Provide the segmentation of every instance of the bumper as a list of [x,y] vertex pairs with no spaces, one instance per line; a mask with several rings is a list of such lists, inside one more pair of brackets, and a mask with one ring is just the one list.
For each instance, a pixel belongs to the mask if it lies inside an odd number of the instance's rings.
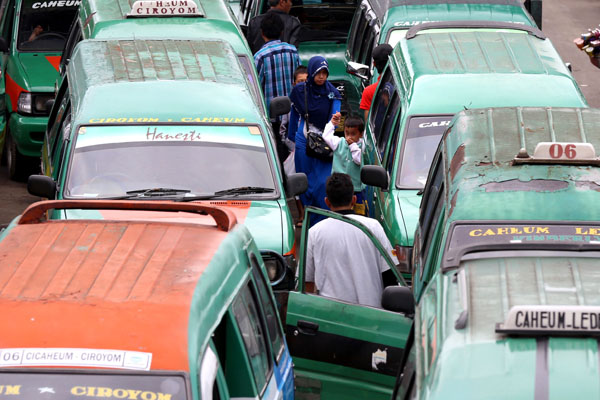
[[23,116],[16,113],[11,113],[9,121],[9,131],[16,144],[18,151],[23,155],[31,157],[40,157],[46,127],[48,120],[47,116],[40,117],[36,116]]

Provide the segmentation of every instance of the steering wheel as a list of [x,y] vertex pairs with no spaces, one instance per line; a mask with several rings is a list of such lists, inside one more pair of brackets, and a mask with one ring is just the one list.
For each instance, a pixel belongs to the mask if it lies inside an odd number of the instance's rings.
[[66,37],[63,35],[59,33],[53,32],[48,32],[44,33],[39,34],[41,35],[36,36],[34,40],[45,39],[55,38],[59,38],[64,41],[66,41]]

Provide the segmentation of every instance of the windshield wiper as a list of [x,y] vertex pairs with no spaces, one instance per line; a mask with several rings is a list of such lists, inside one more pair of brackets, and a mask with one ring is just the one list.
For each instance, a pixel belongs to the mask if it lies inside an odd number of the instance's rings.
[[248,186],[246,187],[239,187],[227,189],[215,192],[212,194],[193,196],[188,196],[179,198],[175,200],[185,202],[190,201],[211,199],[219,197],[228,196],[236,196],[248,194],[265,193],[275,192],[275,189],[271,188],[261,187]]
[[142,189],[127,191],[126,194],[129,195],[150,196],[155,195],[159,196],[164,195],[178,194],[183,193],[188,193],[192,191],[187,189],[163,188],[150,188],[148,189]]

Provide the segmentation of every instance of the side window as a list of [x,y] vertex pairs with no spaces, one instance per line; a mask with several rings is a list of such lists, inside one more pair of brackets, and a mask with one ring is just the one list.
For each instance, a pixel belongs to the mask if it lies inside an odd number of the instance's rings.
[[[420,211],[421,239],[421,250],[424,254],[427,252],[432,233],[434,230],[434,223],[439,216],[440,210],[442,205],[444,188],[443,183],[443,171],[440,153],[438,150],[437,158],[434,162],[435,168],[432,168],[433,173],[429,177],[427,185],[425,189]],[[435,215],[437,212],[437,218]]]
[[358,55],[360,47],[361,37],[357,36],[357,33],[362,25],[366,24],[366,7],[363,3],[356,9],[351,26],[351,29],[349,37],[350,42],[348,46],[350,54],[350,59],[353,61],[358,61]]
[[79,23],[78,14],[76,14],[74,20],[72,24],[69,32],[69,36],[66,42],[65,47],[62,54],[59,66],[59,70],[60,74],[65,74],[65,69],[69,62],[75,47],[83,38],[82,33],[81,27]]
[[264,311],[266,322],[273,353],[278,361],[284,350],[283,332],[279,321],[277,312],[268,286],[255,256],[252,254],[250,258],[251,260],[253,278],[257,289],[259,300]]
[[[392,129],[393,134],[391,140],[390,145],[386,154],[383,161],[383,165],[387,170],[391,177],[393,170],[394,166],[394,162],[397,150],[401,145],[398,141],[398,138],[401,127],[400,126],[400,117],[396,118],[396,122],[397,121],[395,125]],[[399,115],[401,111],[399,109],[395,112]]]
[[361,47],[366,29],[368,25],[367,14],[366,7],[361,7],[360,18],[357,25],[356,24],[356,29],[354,33],[354,38],[357,38],[353,44],[352,53],[354,57],[355,57],[357,61],[359,56]]
[[14,0],[10,0],[6,8],[5,12],[3,16],[3,21],[2,36],[5,40],[8,47],[10,48],[12,41],[12,33],[14,24],[15,2]]
[[255,298],[249,285],[244,288],[234,302],[233,307],[234,316],[243,339],[253,372],[254,380],[259,391],[259,395],[262,395],[272,372],[272,364],[267,346],[267,339],[264,325],[259,313]]
[[370,20],[366,31],[360,41],[362,44],[360,51],[358,55],[358,62],[367,65],[371,66],[371,55],[375,39],[376,33],[376,19]]
[[65,142],[70,138],[71,128],[71,116],[70,103],[65,110],[64,117],[57,130],[58,134],[52,147],[51,152],[53,171],[52,173],[53,177],[58,178],[62,172],[61,170],[65,156],[64,155],[66,149]]
[[400,107],[400,98],[396,90],[392,95],[392,99],[383,117],[383,120],[381,128],[379,132],[376,132],[376,137],[375,137],[379,154],[384,154],[393,124],[399,111]]
[[392,96],[395,91],[395,83],[390,69],[388,66],[385,70],[383,75],[380,80],[376,91],[374,95],[369,116],[369,123],[375,139],[377,142],[380,137],[385,114],[392,98]]
[[242,67],[246,74],[250,87],[250,89],[257,105],[264,112],[263,102],[263,98],[262,93],[259,87],[259,84],[255,78],[254,72],[255,68],[253,63],[249,59],[247,56],[242,55],[237,57]]

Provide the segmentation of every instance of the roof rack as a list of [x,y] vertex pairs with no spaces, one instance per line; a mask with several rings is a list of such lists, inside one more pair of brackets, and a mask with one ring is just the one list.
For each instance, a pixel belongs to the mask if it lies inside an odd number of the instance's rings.
[[509,29],[525,31],[534,36],[545,41],[546,37],[545,34],[537,28],[522,24],[508,22],[494,21],[487,21],[483,20],[479,21],[463,20],[456,21],[449,21],[429,22],[416,25],[411,27],[406,34],[406,40],[414,39],[420,31],[432,29],[472,28],[506,29]]
[[100,209],[146,211],[158,211],[187,212],[205,215],[210,215],[216,223],[219,229],[227,232],[233,228],[237,222],[235,215],[230,211],[226,209],[214,206],[198,203],[186,203],[166,201],[142,201],[120,200],[50,200],[37,202],[32,204],[24,211],[19,220],[18,225],[42,223],[45,219],[45,213],[51,209]]

